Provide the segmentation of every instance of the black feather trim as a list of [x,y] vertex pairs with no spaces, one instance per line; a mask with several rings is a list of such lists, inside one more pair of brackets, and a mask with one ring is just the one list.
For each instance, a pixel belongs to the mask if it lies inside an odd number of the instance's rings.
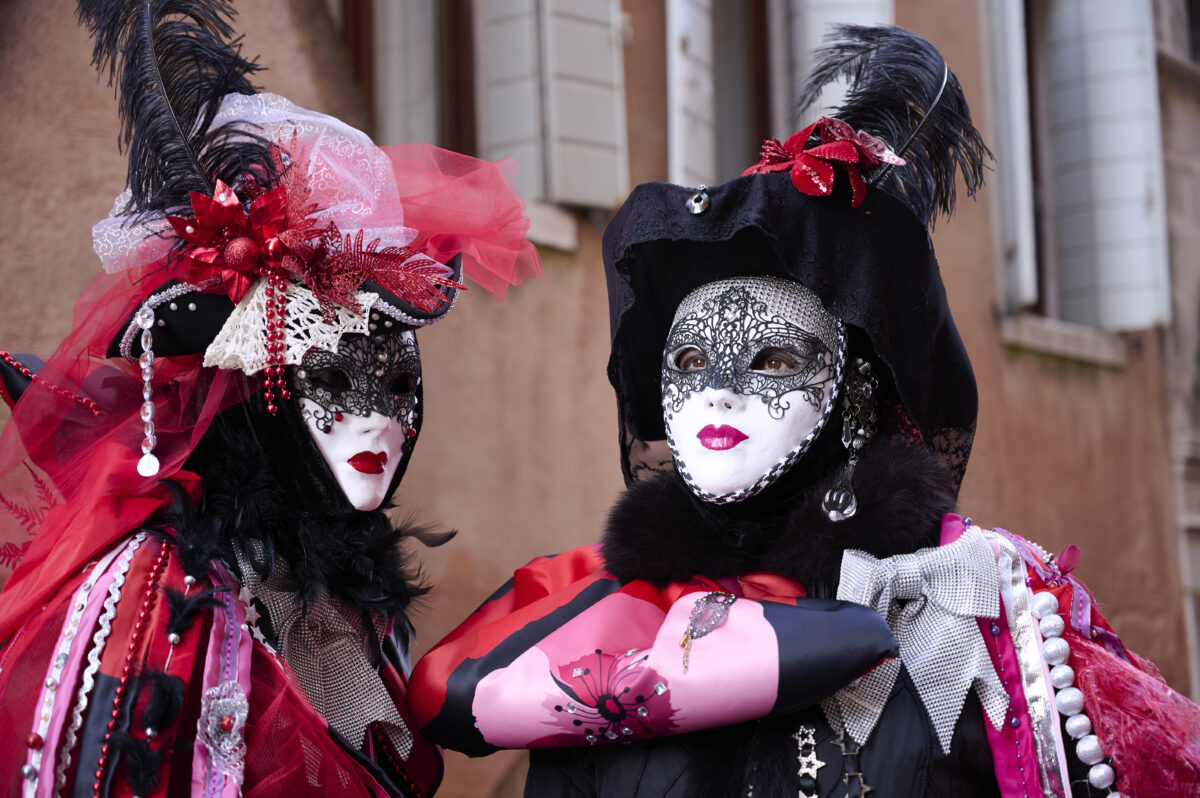
[[164,588],[168,609],[168,625],[167,630],[169,634],[181,635],[190,627],[202,610],[207,608],[218,609],[224,606],[222,600],[215,597],[217,593],[227,592],[229,588],[225,586],[214,586],[186,594],[173,588]]
[[168,750],[166,744],[152,748],[149,740],[133,738],[124,730],[114,730],[109,741],[116,751],[117,757],[124,760],[126,778],[132,794],[138,796],[149,796],[158,785],[161,769],[166,761]]
[[204,504],[197,505],[192,502],[183,488],[175,480],[165,479],[159,481],[173,493],[173,502],[158,513],[154,518],[149,532],[168,541],[175,547],[184,573],[198,580],[206,580],[211,572],[213,562],[223,555],[220,520],[204,512]]
[[148,691],[148,697],[145,701],[140,716],[140,722],[147,731],[153,730],[158,733],[167,728],[175,721],[183,702],[185,690],[185,684],[181,678],[156,670],[147,669],[140,673],[137,680],[139,694]]
[[659,585],[685,581],[700,573],[714,579],[751,571],[755,560],[754,553],[742,548],[747,539],[743,528],[726,528],[711,511],[700,504],[676,473],[670,472],[650,479],[633,483],[610,511],[604,542],[604,555],[607,569],[621,580],[644,579]]
[[239,40],[230,41],[232,10],[230,0],[79,0],[78,17],[94,38],[93,62],[102,73],[107,70],[110,83],[117,82],[123,142],[129,153],[128,187],[133,195],[126,212],[157,214],[189,208],[189,191],[212,195],[217,178],[233,185],[240,176],[250,172],[264,180],[275,173],[266,140],[235,124],[212,127],[221,98],[230,93],[253,94],[256,90],[247,77],[260,69],[256,63],[241,57]]
[[956,503],[951,473],[927,450],[881,439],[868,446],[861,455],[852,480],[859,508],[854,517],[838,522],[830,521],[820,508],[821,498],[841,474],[837,470],[796,491],[789,513],[782,516],[764,514],[756,521],[749,512],[733,518],[729,507],[708,506],[695,497],[677,475],[670,473],[632,485],[611,513],[603,545],[607,569],[622,581],[645,579],[655,583],[682,582],[697,574],[719,579],[761,569],[781,573],[806,585],[810,595],[835,596],[843,551],[852,547],[882,558],[938,544],[941,515],[952,511]]
[[889,26],[872,27],[836,25],[824,46],[814,54],[815,65],[797,103],[802,111],[810,106],[828,83],[844,78],[853,82],[842,105],[831,114],[855,127],[883,140],[907,161],[904,167],[892,167],[878,185],[901,200],[926,224],[932,223],[934,214],[951,215],[956,200],[956,174],[962,174],[968,194],[973,197],[983,182],[985,163],[993,157],[973,123],[957,77],[949,70],[942,56],[929,42],[905,30]]
[[752,779],[755,794],[765,796],[788,796],[797,794],[796,743],[792,735],[797,724],[794,718],[772,718],[720,728],[694,735],[694,746],[691,750],[688,783],[692,798],[722,798],[743,793],[747,780]]

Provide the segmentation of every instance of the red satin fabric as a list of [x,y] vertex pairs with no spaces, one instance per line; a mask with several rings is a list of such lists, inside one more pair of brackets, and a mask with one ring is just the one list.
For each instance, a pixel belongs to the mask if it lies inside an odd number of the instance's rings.
[[[143,402],[140,368],[120,359],[106,359],[107,348],[140,303],[161,284],[163,273],[159,264],[114,274],[101,273],[76,303],[73,329],[22,395],[0,437],[0,583],[5,588],[0,607],[0,642],[13,633],[22,620],[74,573],[142,524],[169,500],[169,493],[158,481],[169,476],[194,493],[199,479],[181,467],[218,412],[249,397],[259,382],[235,372],[201,368],[201,355],[155,360],[152,399],[160,473],[150,478],[136,473],[144,431],[140,414]],[[69,395],[85,396],[100,406],[98,415]]]

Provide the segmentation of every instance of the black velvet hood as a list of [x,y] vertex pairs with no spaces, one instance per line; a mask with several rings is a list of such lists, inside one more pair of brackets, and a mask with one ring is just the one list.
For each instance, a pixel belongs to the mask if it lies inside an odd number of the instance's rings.
[[[951,315],[928,229],[933,213],[952,211],[956,181],[963,180],[971,195],[982,181],[983,165],[990,154],[974,128],[959,84],[931,44],[898,28],[842,26],[822,52],[805,96],[816,96],[827,82],[846,76],[853,82],[844,105],[832,114],[854,129],[877,137],[903,157],[906,164],[867,172],[860,206],[854,208],[849,170],[838,163],[829,195],[815,197],[798,190],[788,170],[743,175],[711,188],[694,188],[657,182],[637,186],[605,229],[603,243],[613,343],[607,373],[617,395],[623,470],[627,483],[673,467],[665,441],[660,382],[664,343],[679,301],[699,285],[739,276],[775,276],[805,284],[848,329],[850,355],[871,360],[880,379],[880,436],[916,438],[950,470],[958,490],[973,441],[978,400],[972,368]],[[804,146],[816,147],[823,141],[815,131]]]

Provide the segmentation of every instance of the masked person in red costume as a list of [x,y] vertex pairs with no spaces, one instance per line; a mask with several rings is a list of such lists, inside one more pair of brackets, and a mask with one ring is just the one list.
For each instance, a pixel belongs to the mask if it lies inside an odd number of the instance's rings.
[[3,433],[0,538],[8,578],[0,605],[0,784],[12,795],[432,795],[442,776],[442,755],[415,730],[406,703],[410,602],[424,592],[405,538],[436,543],[441,536],[414,525],[394,526],[384,514],[419,438],[424,398],[416,330],[444,316],[467,276],[497,294],[540,269],[519,200],[506,182],[511,163],[490,164],[425,145],[378,148],[358,129],[254,89],[248,78],[257,69],[231,45],[227,2],[147,3],[82,2],[79,14],[95,39],[95,61],[116,77],[130,165],[127,189],[93,235],[105,271],[80,298],[71,334],[48,360],[4,354],[4,389],[14,412]]
[[627,491],[612,510],[603,544],[532,561],[422,660],[414,673],[414,716],[431,740],[476,755],[506,746],[532,748],[527,796],[745,796],[980,796],[1191,795],[1200,790],[1200,712],[1122,644],[1071,571],[1077,551],[1055,557],[1006,530],[982,528],[953,512],[975,429],[977,394],[971,366],[950,314],[927,228],[934,215],[951,213],[958,176],[974,194],[989,155],[972,122],[958,82],[932,45],[896,28],[844,27],[821,53],[805,99],[841,76],[853,84],[836,118],[821,118],[784,142],[767,142],[760,163],[723,185],[698,190],[657,182],[636,187],[607,228],[604,239],[613,339],[608,373],[616,392]]

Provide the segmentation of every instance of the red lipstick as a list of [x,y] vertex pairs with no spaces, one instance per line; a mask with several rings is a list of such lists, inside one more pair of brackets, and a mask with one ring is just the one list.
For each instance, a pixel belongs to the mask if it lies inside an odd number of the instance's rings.
[[697,436],[703,446],[713,450],[726,450],[731,449],[749,437],[734,427],[726,425],[715,427],[710,424],[702,429]]
[[363,451],[356,454],[347,461],[354,469],[360,472],[368,474],[382,474],[387,460],[387,454],[383,452],[376,453],[367,451]]

